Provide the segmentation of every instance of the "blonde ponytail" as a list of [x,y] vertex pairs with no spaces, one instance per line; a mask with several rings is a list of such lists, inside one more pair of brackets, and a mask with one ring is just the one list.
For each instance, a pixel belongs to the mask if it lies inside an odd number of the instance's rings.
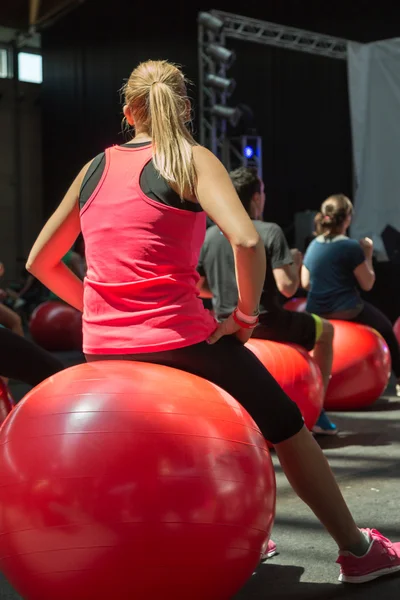
[[194,141],[185,125],[185,114],[187,110],[185,99],[180,96],[168,85],[160,80],[151,84],[149,100],[151,129],[150,133],[154,146],[153,162],[162,177],[171,184],[175,184],[181,198],[188,194],[193,195],[195,187],[195,173],[192,152]]
[[187,197],[194,194],[196,179],[192,150],[195,142],[186,125],[189,109],[184,76],[178,67],[166,61],[148,61],[138,66],[133,72],[124,89],[126,103],[131,110],[134,120],[146,129],[153,142],[153,164],[162,177],[176,188],[181,198]]

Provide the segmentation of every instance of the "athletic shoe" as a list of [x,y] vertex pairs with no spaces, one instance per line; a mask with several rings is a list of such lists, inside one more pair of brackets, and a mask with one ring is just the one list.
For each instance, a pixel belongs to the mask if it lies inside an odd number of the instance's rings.
[[324,409],[321,413],[319,418],[316,424],[312,430],[315,435],[330,435],[330,436],[338,434],[338,429],[336,425],[330,421]]
[[271,558],[277,554],[277,547],[275,543],[271,540],[269,540],[266,548],[261,557],[261,561],[264,561],[270,558]]
[[373,529],[363,529],[361,531],[367,534],[371,541],[370,547],[364,556],[358,557],[349,552],[340,552],[337,562],[341,567],[339,581],[347,583],[365,583],[385,575],[388,575],[400,571],[400,543],[393,543],[377,531]]
[[397,383],[396,386],[396,396],[400,398],[400,383]]

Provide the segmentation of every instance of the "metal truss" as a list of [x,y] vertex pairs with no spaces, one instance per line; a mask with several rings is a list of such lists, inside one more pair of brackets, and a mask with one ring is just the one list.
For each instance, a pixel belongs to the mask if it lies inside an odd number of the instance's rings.
[[226,69],[224,65],[218,65],[207,53],[207,46],[210,44],[216,44],[225,47],[226,45],[224,34],[216,34],[207,30],[199,24],[198,35],[199,82],[200,92],[200,103],[199,107],[200,117],[200,143],[208,148],[217,156],[222,160],[222,156],[224,141],[226,137],[226,129],[227,125],[226,120],[217,118],[211,114],[211,108],[217,104],[224,106],[226,105],[226,94],[206,85],[205,81],[207,73],[226,77]]
[[[239,158],[238,140],[229,140],[226,135],[227,125],[226,121],[211,116],[211,109],[216,104],[226,105],[226,95],[206,86],[206,74],[211,73],[226,77],[226,69],[219,67],[207,54],[207,45],[213,42],[225,47],[230,38],[256,43],[343,60],[347,60],[347,40],[263,21],[213,9],[212,14],[224,21],[224,28],[221,34],[217,35],[207,30],[200,24],[198,31],[199,72],[200,102],[200,142],[207,147],[222,160],[228,169],[231,163],[231,157]],[[258,156],[257,166],[261,178],[262,154]],[[249,164],[243,153],[240,157],[243,165]]]
[[[262,140],[261,136],[249,135],[244,135],[239,137],[225,138],[222,147],[222,161],[228,171],[235,169],[241,166],[248,167],[253,167],[257,169],[258,176],[262,181]],[[245,151],[251,149],[251,154]]]
[[231,38],[283,48],[339,59],[347,60],[347,48],[348,40],[334,37],[276,24],[216,10],[211,13],[225,21],[224,33],[227,38]]

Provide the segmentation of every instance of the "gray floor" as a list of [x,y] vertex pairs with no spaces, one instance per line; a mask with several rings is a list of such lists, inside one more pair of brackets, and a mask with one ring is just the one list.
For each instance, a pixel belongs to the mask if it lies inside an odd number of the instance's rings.
[[[246,587],[236,596],[235,600],[267,600],[339,599],[361,598],[365,600],[375,600],[378,594],[386,600],[397,600],[400,596],[400,576],[383,579],[361,586],[350,586],[337,583],[338,569],[335,546],[322,529],[308,508],[297,499],[277,465],[278,496],[276,522],[272,537],[277,543],[280,554],[261,566]],[[321,444],[339,481],[348,503],[359,525],[378,529],[387,537],[400,541],[399,481],[400,473],[400,401],[393,397],[387,396],[374,405],[368,412],[333,415],[342,432],[338,439],[324,440]]]
[[[276,464],[278,492],[277,513],[273,536],[278,545],[279,555],[262,565],[234,600],[262,600],[349,599],[376,600],[377,594],[385,600],[398,600],[400,593],[400,576],[383,579],[363,586],[348,586],[337,583],[338,570],[335,546],[308,509],[294,495],[274,458]],[[400,475],[400,401],[392,395],[387,395],[366,412],[333,415],[341,430],[339,438],[324,439],[321,443],[359,525],[377,528],[386,536],[400,541],[399,481]],[[0,574],[0,600],[20,600],[18,596]],[[13,392],[19,399],[27,389],[21,385],[13,385]],[[63,359],[68,366],[80,359],[73,355],[63,355]],[[392,386],[387,392],[393,393]]]

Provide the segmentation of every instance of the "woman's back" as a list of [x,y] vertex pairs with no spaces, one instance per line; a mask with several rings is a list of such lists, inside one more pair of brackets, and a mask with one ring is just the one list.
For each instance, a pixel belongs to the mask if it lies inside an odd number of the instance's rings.
[[310,286],[307,304],[307,311],[319,314],[326,314],[355,309],[361,305],[361,300],[354,271],[365,259],[364,253],[358,242],[341,235],[332,237],[320,235],[309,246],[304,258],[304,264],[310,273]]
[[152,147],[115,147],[106,150],[106,163],[103,175],[96,189],[81,211],[81,225],[85,243],[87,266],[84,300],[84,351],[91,354],[101,348],[104,353],[146,352],[170,349],[202,341],[215,329],[215,323],[197,297],[196,285],[198,278],[196,269],[198,256],[205,234],[205,214],[171,207],[153,200],[145,195],[140,186],[140,175],[152,156]]

